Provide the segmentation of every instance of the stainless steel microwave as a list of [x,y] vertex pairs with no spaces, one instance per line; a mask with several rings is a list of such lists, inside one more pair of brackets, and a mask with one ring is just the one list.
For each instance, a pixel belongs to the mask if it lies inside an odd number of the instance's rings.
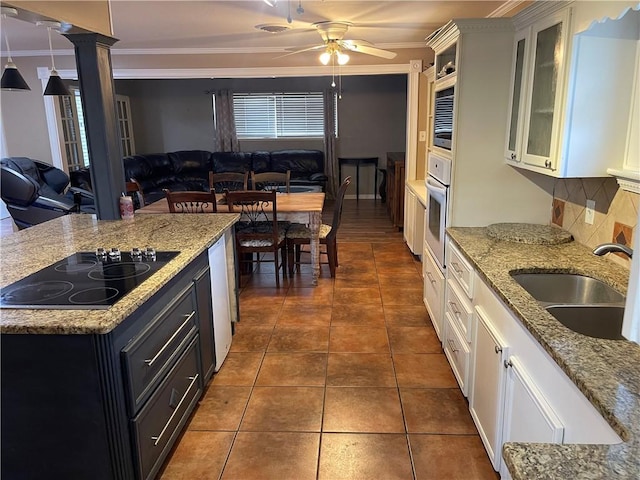
[[433,141],[434,145],[447,150],[451,150],[453,130],[454,102],[454,86],[435,92],[434,109],[434,130]]

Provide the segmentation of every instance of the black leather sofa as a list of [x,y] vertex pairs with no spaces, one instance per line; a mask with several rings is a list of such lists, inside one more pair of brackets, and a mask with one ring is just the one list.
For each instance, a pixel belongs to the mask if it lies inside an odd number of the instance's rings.
[[[148,204],[164,197],[164,189],[175,191],[207,190],[209,172],[219,173],[228,172],[283,172],[290,171],[292,186],[318,186],[323,189],[328,178],[324,173],[324,153],[319,150],[292,149],[291,150],[244,152],[213,152],[198,150],[193,150],[130,156],[124,158],[123,163],[126,181],[134,180],[141,186],[146,204]],[[86,188],[89,176],[87,171],[72,172],[72,185],[77,184]]]

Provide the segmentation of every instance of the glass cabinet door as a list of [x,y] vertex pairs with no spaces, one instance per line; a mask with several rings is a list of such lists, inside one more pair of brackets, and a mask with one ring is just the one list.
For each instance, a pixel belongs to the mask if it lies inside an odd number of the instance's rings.
[[525,55],[526,39],[524,38],[517,39],[515,49],[515,58],[512,82],[510,113],[510,118],[507,142],[506,155],[507,160],[515,161],[519,161],[518,155],[519,151],[521,133],[519,128],[520,123],[521,96],[523,88],[523,78],[525,63]]
[[530,163],[536,164],[548,168],[552,168],[552,150],[557,97],[559,76],[563,54],[562,49],[562,40],[563,22],[558,22],[548,27],[534,32],[535,49],[532,68],[533,72],[526,143],[526,160]]

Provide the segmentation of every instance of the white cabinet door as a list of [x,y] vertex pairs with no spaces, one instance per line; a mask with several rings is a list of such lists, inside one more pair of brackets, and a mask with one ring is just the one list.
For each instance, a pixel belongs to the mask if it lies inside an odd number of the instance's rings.
[[524,139],[522,161],[527,164],[552,170],[556,169],[558,139],[560,131],[561,112],[563,96],[564,64],[563,60],[566,56],[565,40],[568,21],[569,9],[565,10],[538,22],[532,26],[531,35],[532,54],[529,73],[526,112],[524,120]]
[[213,323],[215,350],[215,361],[216,359],[215,372],[219,370],[231,346],[232,336],[232,315],[230,298],[225,237],[221,237],[214,245],[210,247],[208,252],[211,280],[211,293],[213,313]]
[[[508,442],[562,443],[564,435],[564,426],[549,404],[541,391],[537,387],[516,356],[512,356],[506,363],[507,370],[504,415],[501,443]],[[503,462],[501,469],[501,476],[506,477],[506,467]]]
[[405,186],[405,205],[404,228],[404,238],[411,252],[415,254],[417,249],[422,247],[420,245],[414,245],[414,235],[416,210],[415,208],[417,201],[416,197],[410,189]]
[[434,328],[440,340],[444,341],[444,314],[443,309],[445,289],[445,279],[425,243],[423,252],[423,267],[424,271],[423,300]]
[[511,93],[509,119],[505,150],[505,156],[507,161],[516,163],[520,161],[519,155],[521,150],[522,136],[522,130],[521,111],[524,101],[524,92],[526,92],[526,73],[528,65],[528,36],[531,29],[526,29],[516,33],[514,50]]
[[480,306],[476,306],[475,338],[474,353],[474,373],[470,398],[470,411],[486,450],[495,470],[499,471],[501,460],[501,445],[505,375],[504,362],[508,355],[508,348],[486,313]]

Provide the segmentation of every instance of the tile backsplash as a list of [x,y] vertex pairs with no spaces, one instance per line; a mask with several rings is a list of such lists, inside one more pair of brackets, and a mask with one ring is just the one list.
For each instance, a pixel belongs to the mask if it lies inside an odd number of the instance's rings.
[[[638,214],[640,207],[640,195],[618,188],[615,178],[572,178],[570,179],[557,179],[555,186],[551,217],[551,222],[571,232],[575,240],[590,248],[594,248],[598,245],[607,242],[624,243],[631,247],[633,236],[638,234]],[[593,225],[585,222],[586,199],[595,200],[595,213]],[[624,255],[609,254],[608,258],[621,265],[630,268],[631,261]]]

